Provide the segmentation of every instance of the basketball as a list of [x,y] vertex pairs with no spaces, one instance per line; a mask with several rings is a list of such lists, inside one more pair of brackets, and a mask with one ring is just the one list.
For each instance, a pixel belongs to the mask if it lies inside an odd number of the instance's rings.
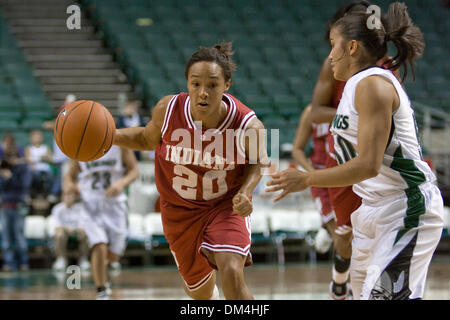
[[71,159],[85,162],[99,159],[111,148],[115,133],[116,126],[113,118],[110,112],[101,104],[97,102],[88,100],[76,100],[60,111],[56,120],[54,127],[54,137],[57,144],[63,153]]

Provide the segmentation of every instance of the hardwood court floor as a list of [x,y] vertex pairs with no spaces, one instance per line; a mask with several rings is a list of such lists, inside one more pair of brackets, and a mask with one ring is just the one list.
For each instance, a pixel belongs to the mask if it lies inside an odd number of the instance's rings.
[[[288,264],[283,267],[277,265],[261,264],[256,264],[245,271],[247,283],[256,299],[279,300],[329,300],[328,290],[330,278],[331,264],[327,263],[321,263],[316,265],[304,264]],[[33,270],[25,273],[0,273],[0,300],[16,299],[25,300],[95,299],[94,287],[90,275],[81,276],[81,290],[67,290],[65,274],[55,274],[49,270]],[[110,299],[143,300],[141,299],[157,300],[188,299],[182,288],[182,281],[177,272],[175,267],[167,267],[139,268],[125,268],[117,275],[113,275],[113,293]],[[450,300],[450,259],[435,259],[430,266],[424,299],[431,300]]]

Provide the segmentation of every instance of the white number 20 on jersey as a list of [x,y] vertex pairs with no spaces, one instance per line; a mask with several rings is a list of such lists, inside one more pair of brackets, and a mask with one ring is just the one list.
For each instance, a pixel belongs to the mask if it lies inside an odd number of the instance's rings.
[[[181,165],[176,165],[174,168],[174,174],[178,176],[173,178],[173,188],[182,198],[190,200],[196,200],[198,178],[198,174],[186,167]],[[202,184],[203,188],[202,192],[204,200],[209,200],[217,198],[223,195],[227,192],[226,175],[226,171],[222,170],[212,170],[205,173],[202,179]],[[216,192],[213,191],[214,182],[216,182],[218,187]],[[188,176],[186,178],[182,176]]]

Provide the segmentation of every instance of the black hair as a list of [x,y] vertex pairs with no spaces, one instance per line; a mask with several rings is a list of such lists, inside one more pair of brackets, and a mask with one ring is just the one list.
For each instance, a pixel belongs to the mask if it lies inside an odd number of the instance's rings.
[[185,77],[187,80],[190,67],[197,62],[206,61],[210,62],[214,62],[221,66],[224,78],[226,82],[231,79],[233,70],[236,70],[236,65],[232,60],[232,56],[234,53],[232,50],[232,42],[223,42],[213,46],[209,48],[202,46],[200,46],[198,51],[193,54],[190,59],[186,65],[185,72]]

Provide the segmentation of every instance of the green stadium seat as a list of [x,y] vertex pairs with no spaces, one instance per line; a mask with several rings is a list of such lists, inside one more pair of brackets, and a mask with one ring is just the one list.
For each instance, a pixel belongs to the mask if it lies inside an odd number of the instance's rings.
[[259,81],[263,90],[267,95],[282,94],[290,94],[290,90],[288,86],[283,82],[270,76],[260,77]]
[[238,94],[243,96],[248,94],[251,95],[263,95],[263,91],[258,82],[248,78],[237,78],[233,80],[236,91],[240,93]]
[[299,101],[294,95],[278,94],[274,94],[273,99],[274,105],[280,114],[286,117],[301,115],[300,114],[302,106],[301,101]]
[[[291,60],[295,63],[299,64],[310,63],[315,60],[314,53],[308,47],[295,45],[288,47],[289,52]],[[325,59],[325,57],[321,59]]]
[[49,101],[45,96],[38,94],[24,94],[20,96],[20,98],[22,105],[25,109],[51,109],[51,105]]
[[210,47],[223,40],[218,34],[208,33],[200,33],[196,35],[200,44],[207,47]]
[[42,129],[43,121],[42,119],[36,118],[25,118],[22,122],[20,126],[22,130],[27,130]]
[[1,109],[8,108],[6,109],[17,108],[18,106],[18,102],[14,97],[13,95],[8,92],[8,93],[0,95],[0,109]]
[[185,69],[185,65],[180,63],[168,63],[163,66],[165,67],[168,77],[168,79],[172,79],[180,77],[184,78]]
[[162,49],[155,47],[152,51],[157,61],[158,62],[162,64],[171,63],[180,63],[184,62],[184,60],[182,56],[177,52],[170,50]]
[[14,131],[14,136],[16,140],[16,144],[23,147],[24,148],[30,144],[29,131],[20,130],[22,129],[18,126]]
[[143,33],[143,37],[146,43],[148,48],[153,48],[151,47],[157,46],[161,48],[167,48],[167,49],[172,47],[172,42],[171,38],[168,35],[160,33]]
[[2,132],[11,131],[16,131],[19,126],[17,121],[17,117],[16,119],[10,118],[5,118],[4,119],[3,114],[0,110],[0,118],[1,116],[0,123],[0,129]]
[[189,32],[180,32],[178,33],[173,33],[171,36],[172,41],[175,47],[178,48],[188,47],[197,48],[199,44],[197,39]]
[[147,98],[155,98],[159,99],[164,96],[172,94],[177,93],[177,89],[173,83],[169,81],[146,81],[146,84],[144,89],[145,93],[145,95]]
[[239,62],[240,63],[249,65],[251,63],[260,63],[262,64],[266,62],[264,62],[264,58],[263,56],[257,48],[252,49],[248,48],[240,47],[239,49],[235,47],[235,53]]
[[187,92],[187,87],[186,80],[183,73],[183,76],[172,79],[171,79],[173,83],[176,90],[175,92]]
[[8,96],[12,94],[10,93],[14,91],[11,87],[9,83],[4,82],[0,80],[0,97],[3,96]]
[[272,111],[273,111],[272,106],[272,102],[271,102],[269,97],[261,95],[262,94],[244,94],[241,98],[240,100],[250,108],[255,110],[256,109],[268,109]]
[[10,121],[11,122],[18,122],[23,116],[22,112],[19,109],[9,110],[0,109],[0,119],[5,120],[6,122]]
[[266,129],[282,129],[286,127],[287,121],[281,116],[274,113],[268,118],[265,118],[263,122],[264,125]]
[[267,47],[263,48],[263,52],[265,59],[268,64],[276,64],[281,61],[285,62],[289,62],[290,61],[290,57],[288,52],[284,49],[278,46],[276,47]]
[[274,33],[254,33],[256,34],[252,34],[251,38],[254,42],[253,44],[260,49],[264,50],[263,51],[267,48],[277,48],[281,49],[284,45],[284,41],[283,40],[278,38]]
[[24,110],[25,116],[29,119],[38,119],[42,121],[47,120],[51,120],[55,118],[55,114],[53,110],[52,109],[34,108],[29,108]]
[[260,79],[264,77],[270,76],[273,72],[273,71],[270,64],[265,63],[257,61],[253,62],[248,62],[247,65],[249,73],[251,77],[254,81],[258,81]]

